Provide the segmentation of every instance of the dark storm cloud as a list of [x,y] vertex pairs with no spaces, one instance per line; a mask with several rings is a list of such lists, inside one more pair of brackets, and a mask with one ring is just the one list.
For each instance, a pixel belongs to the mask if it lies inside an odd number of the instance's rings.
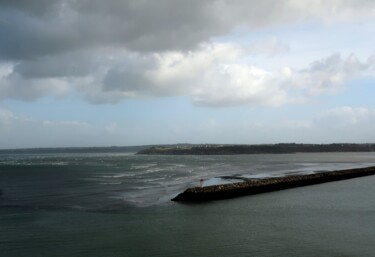
[[100,60],[90,53],[86,52],[74,52],[61,55],[50,55],[44,56],[36,60],[26,60],[15,65],[12,72],[19,74],[24,78],[50,78],[73,77],[78,77],[90,75],[91,72],[93,72],[100,67]]
[[134,70],[110,70],[104,78],[103,81],[103,91],[116,91],[134,93],[142,91],[147,91],[151,87],[152,89],[152,82],[144,76],[141,72]]
[[278,1],[270,0],[256,1],[234,0],[230,1],[208,0],[204,1],[198,0],[136,0],[132,1],[126,0],[1,0],[0,4],[0,57],[12,60],[19,60],[37,58],[41,56],[83,49],[102,47],[114,47],[125,48],[132,51],[157,51],[189,49],[204,41],[223,34],[238,26],[259,27],[282,22],[307,20],[311,18],[330,17],[340,14],[351,16],[351,8],[365,10],[375,6],[373,1],[329,1],[322,3],[315,1],[307,1],[300,3],[290,0]]
[[42,15],[48,12],[52,9],[57,7],[63,2],[60,0],[53,1],[49,0],[32,0],[28,1],[22,0],[1,0],[0,5],[1,9],[14,9],[29,13],[35,15]]
[[193,48],[198,44],[215,36],[221,35],[238,26],[244,25],[252,27],[257,27],[292,19],[301,19],[308,15],[298,12],[298,7],[288,1],[274,1],[270,0],[256,1],[235,0],[231,1],[208,0],[204,1],[196,0],[140,0],[135,1],[115,0],[56,0],[52,1],[44,0],[5,0],[0,2],[0,57],[15,60],[35,58],[42,56],[76,50],[103,47],[113,47],[124,48],[134,51],[147,51],[184,50]]
[[2,1],[0,5],[0,18],[1,24],[0,39],[0,54],[2,58],[21,60],[85,48],[86,49],[98,47],[124,47],[136,51],[155,51],[175,49],[186,49],[230,27],[219,19],[215,13],[210,12],[215,9],[212,1],[165,1],[120,1],[116,0],[104,1],[64,1]]
[[26,10],[16,9],[6,9],[0,9],[0,56],[2,59],[15,60],[33,59],[50,54],[56,54],[76,49],[81,45],[80,40],[80,36],[72,24],[70,24],[64,21],[57,20],[53,14],[53,17],[34,15]]

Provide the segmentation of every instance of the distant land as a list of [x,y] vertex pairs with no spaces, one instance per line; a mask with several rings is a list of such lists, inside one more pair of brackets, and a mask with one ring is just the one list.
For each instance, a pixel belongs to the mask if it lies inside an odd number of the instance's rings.
[[94,147],[67,147],[45,148],[2,149],[0,149],[0,154],[28,154],[51,153],[134,153],[148,155],[223,155],[246,154],[282,154],[304,152],[308,153],[319,152],[375,152],[375,144],[373,143],[360,144],[348,143],[322,144],[309,144],[287,143],[280,143],[278,144],[263,144],[251,145],[229,144],[182,144],[160,145],[128,146]]
[[134,153],[152,147],[149,145],[145,146],[122,146],[100,147],[68,147],[46,148],[34,148],[14,149],[0,149],[0,154],[28,154],[51,153]]
[[375,152],[375,144],[355,144],[349,143],[327,144],[307,144],[285,143],[281,143],[279,144],[271,144],[249,145],[217,145],[213,144],[201,145],[180,145],[158,146],[153,146],[139,151],[138,154],[159,155],[223,155],[246,154],[282,154],[299,153],[337,152]]

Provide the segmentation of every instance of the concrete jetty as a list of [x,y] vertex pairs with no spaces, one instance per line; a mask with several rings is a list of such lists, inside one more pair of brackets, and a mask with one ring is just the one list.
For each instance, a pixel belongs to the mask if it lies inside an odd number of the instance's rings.
[[375,175],[375,166],[370,167],[350,169],[344,170],[321,172],[315,174],[303,175],[298,175],[282,177],[262,179],[223,185],[216,185],[204,187],[199,187],[189,188],[172,199],[172,201],[183,202],[200,202],[217,200],[226,199],[269,192],[317,184],[349,179],[359,177]]

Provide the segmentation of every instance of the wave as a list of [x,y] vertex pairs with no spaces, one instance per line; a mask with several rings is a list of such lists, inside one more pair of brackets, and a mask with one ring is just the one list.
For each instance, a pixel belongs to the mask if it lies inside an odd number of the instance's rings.
[[155,163],[150,163],[150,164],[134,165],[132,165],[130,169],[134,170],[133,169],[139,170],[137,169],[145,169],[158,165]]
[[105,185],[119,185],[123,183],[121,182],[102,182],[98,184]]

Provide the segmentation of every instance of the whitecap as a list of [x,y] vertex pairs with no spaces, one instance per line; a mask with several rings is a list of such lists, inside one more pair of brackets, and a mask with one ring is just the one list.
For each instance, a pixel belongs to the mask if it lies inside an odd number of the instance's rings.
[[138,169],[136,170],[141,169],[145,169],[156,166],[158,164],[152,163],[148,164],[138,165],[132,165],[130,169]]

